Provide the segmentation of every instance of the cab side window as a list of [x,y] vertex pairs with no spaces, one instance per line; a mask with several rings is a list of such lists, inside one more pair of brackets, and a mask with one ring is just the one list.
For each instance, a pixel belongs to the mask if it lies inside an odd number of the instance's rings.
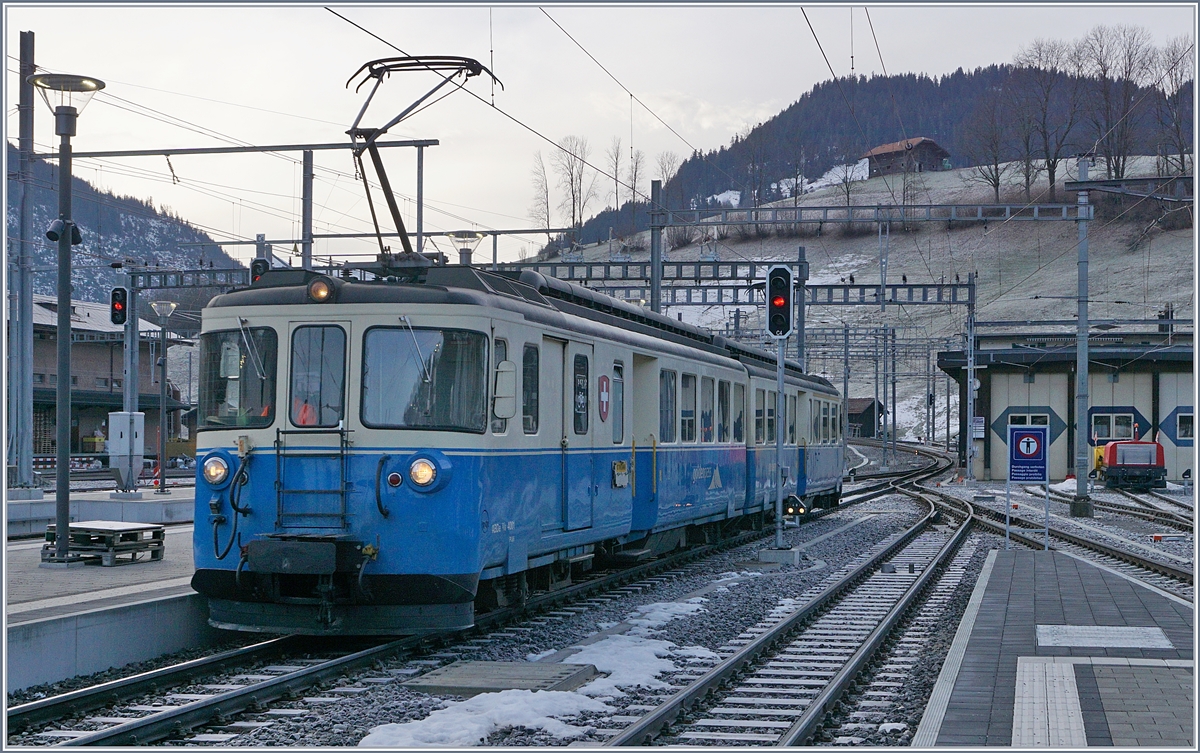
[[536,345],[526,344],[523,351],[522,374],[522,415],[523,433],[528,434],[537,434],[539,421],[539,351]]
[[677,376],[676,372],[664,370],[660,372],[660,441],[666,443],[675,441],[676,433],[676,394]]
[[[506,340],[500,339],[494,340],[493,388],[495,391],[495,381],[498,377],[497,369],[500,363],[508,359]],[[506,432],[508,423],[507,419],[502,419],[493,415],[491,423],[491,430],[493,434],[502,434]]]

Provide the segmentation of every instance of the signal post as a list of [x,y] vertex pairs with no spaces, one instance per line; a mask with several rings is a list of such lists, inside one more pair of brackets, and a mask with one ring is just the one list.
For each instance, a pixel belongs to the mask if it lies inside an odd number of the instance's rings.
[[[793,304],[794,290],[798,287],[803,301],[805,283],[808,278],[808,265],[801,247],[799,259],[799,274],[794,276],[790,265],[774,265],[768,268],[764,288],[766,311],[765,321],[768,336],[776,341],[777,349],[776,377],[777,383],[775,413],[776,474],[775,479],[775,536],[773,548],[760,550],[760,561],[799,564],[799,548],[785,548],[783,541],[783,504],[784,488],[789,470],[785,465],[784,440],[787,424],[785,387],[784,383],[786,342],[795,329],[793,319],[796,308]],[[803,332],[803,310],[801,306],[799,328]],[[801,340],[801,360],[803,344]]]

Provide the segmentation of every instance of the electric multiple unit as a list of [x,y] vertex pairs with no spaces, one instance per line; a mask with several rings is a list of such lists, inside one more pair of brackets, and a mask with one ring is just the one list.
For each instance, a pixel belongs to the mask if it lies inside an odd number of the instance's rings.
[[269,270],[247,288],[215,297],[202,313],[194,588],[209,598],[211,624],[229,629],[314,634],[401,634],[470,627],[476,610],[519,602],[533,590],[559,587],[600,561],[635,561],[764,522],[774,512],[777,432],[784,433],[787,507],[795,512],[838,503],[843,467],[841,398],[829,382],[786,364],[785,414],[776,415],[775,357],[593,291],[528,271],[508,274],[450,266],[385,267],[372,280],[340,279],[302,270]]

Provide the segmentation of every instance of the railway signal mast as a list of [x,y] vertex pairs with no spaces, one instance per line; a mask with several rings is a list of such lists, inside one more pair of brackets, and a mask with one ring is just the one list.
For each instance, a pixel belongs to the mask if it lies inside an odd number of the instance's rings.
[[[793,316],[793,293],[796,282],[791,267],[787,265],[774,265],[768,268],[765,287],[767,335],[777,342],[777,362],[776,371],[777,383],[775,412],[776,472],[775,534],[774,549],[780,550],[784,549],[782,533],[783,527],[783,490],[788,471],[784,464],[784,435],[786,424],[786,401],[784,389],[785,349],[787,341],[794,329]],[[801,287],[807,278],[806,262],[801,262],[799,280]]]

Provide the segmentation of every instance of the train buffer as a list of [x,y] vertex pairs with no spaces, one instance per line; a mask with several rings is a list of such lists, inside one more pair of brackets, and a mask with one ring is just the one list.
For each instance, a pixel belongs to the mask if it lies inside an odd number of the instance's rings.
[[[118,556],[128,555],[129,559],[119,564],[126,564],[139,561],[146,552],[150,555],[147,561],[161,561],[165,551],[165,526],[158,524],[96,520],[71,523],[69,527],[69,550],[84,559],[99,559],[101,566],[110,567],[118,564]],[[53,523],[47,527],[46,541],[41,551],[42,561],[46,561],[55,554],[56,527]]]

